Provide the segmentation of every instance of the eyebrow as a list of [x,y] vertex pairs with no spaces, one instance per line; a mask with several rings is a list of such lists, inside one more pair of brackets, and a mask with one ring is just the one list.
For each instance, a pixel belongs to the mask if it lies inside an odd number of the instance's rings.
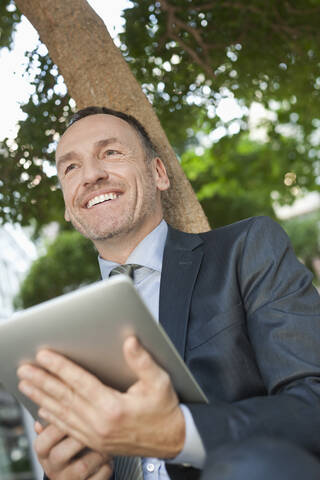
[[94,148],[97,149],[102,148],[106,146],[107,146],[112,143],[119,142],[119,139],[115,137],[111,137],[109,138],[103,139],[98,141],[94,143]]
[[[73,151],[71,151],[57,158],[56,164],[57,170],[65,163],[75,158],[79,158],[80,156],[77,152]],[[109,137],[111,138],[102,139],[94,143],[94,150],[98,150],[102,148],[107,146],[112,143],[119,142],[119,139],[115,137]]]
[[67,153],[56,159],[56,167],[58,171],[59,169],[63,164],[75,158],[79,157],[79,156],[75,151],[71,151]]

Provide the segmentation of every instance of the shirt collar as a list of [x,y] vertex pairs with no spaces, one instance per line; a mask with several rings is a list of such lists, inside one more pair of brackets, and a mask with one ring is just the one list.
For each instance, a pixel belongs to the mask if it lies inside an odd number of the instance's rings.
[[[167,235],[168,227],[166,222],[162,220],[159,225],[146,236],[137,246],[129,256],[126,262],[127,264],[132,263],[138,264],[160,272],[162,268],[162,262],[165,243]],[[102,278],[108,278],[111,270],[119,264],[108,260],[102,259],[99,255],[98,260]]]

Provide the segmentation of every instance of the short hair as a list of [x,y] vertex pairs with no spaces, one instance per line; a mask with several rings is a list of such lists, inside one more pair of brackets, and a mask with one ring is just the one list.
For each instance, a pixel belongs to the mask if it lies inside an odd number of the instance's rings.
[[148,160],[156,157],[158,154],[157,150],[145,129],[139,121],[134,117],[132,115],[105,107],[94,106],[90,106],[80,110],[73,114],[68,124],[67,129],[76,122],[86,117],[91,115],[102,114],[111,115],[119,118],[123,120],[133,127],[138,135],[141,141],[146,154],[146,157]]

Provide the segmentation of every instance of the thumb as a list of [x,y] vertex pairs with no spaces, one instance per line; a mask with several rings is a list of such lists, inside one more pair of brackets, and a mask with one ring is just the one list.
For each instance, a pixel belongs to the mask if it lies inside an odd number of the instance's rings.
[[36,421],[34,424],[34,429],[37,434],[40,434],[44,429],[44,428],[39,421]]
[[138,378],[140,380],[148,384],[154,385],[156,380],[157,380],[164,376],[167,376],[166,372],[154,361],[152,357],[144,348],[140,343],[136,337],[132,336],[126,339],[123,346],[123,350],[125,359],[128,365],[133,372]]

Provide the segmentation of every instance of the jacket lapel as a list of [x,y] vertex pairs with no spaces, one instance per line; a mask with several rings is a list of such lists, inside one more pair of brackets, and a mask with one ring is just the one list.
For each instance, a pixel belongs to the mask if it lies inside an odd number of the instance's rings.
[[162,268],[160,291],[159,320],[174,344],[181,356],[184,358],[190,305],[193,290],[203,255],[201,238],[197,235],[184,233],[173,229],[169,226],[168,234],[164,252]]

